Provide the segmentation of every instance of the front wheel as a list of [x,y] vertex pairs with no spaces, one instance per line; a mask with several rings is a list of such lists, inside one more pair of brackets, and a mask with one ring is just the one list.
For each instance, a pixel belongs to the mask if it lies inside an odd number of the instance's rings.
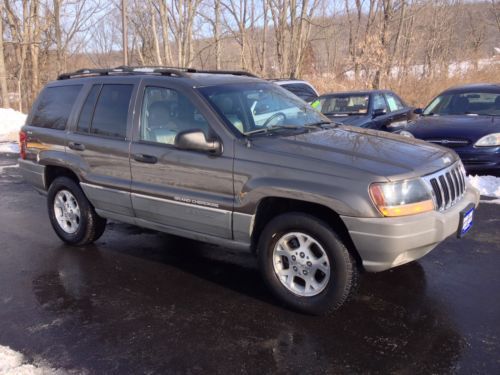
[[65,242],[71,245],[81,246],[86,245],[95,241],[103,234],[106,224],[106,219],[99,217],[93,207],[84,194],[79,185],[69,178],[65,177],[58,177],[52,183],[49,188],[47,196],[47,204],[50,221],[57,235]]
[[260,236],[258,250],[260,268],[264,278],[274,294],[281,300],[294,309],[311,314],[324,314],[338,309],[353,293],[356,287],[358,278],[358,271],[355,261],[337,234],[324,222],[310,215],[299,213],[288,213],[277,216],[268,223]]

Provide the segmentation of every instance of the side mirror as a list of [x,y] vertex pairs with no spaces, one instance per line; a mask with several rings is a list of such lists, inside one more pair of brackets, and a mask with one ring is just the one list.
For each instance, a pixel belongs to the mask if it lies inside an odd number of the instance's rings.
[[421,115],[423,114],[423,109],[421,108],[415,108],[413,112],[414,114]]
[[386,114],[386,110],[381,108],[377,108],[379,109],[375,109],[373,112],[372,118],[378,117]]
[[207,140],[203,131],[199,129],[195,129],[193,130],[188,130],[180,132],[177,134],[174,142],[174,146],[179,149],[212,153],[219,156],[222,152],[222,144],[217,140]]

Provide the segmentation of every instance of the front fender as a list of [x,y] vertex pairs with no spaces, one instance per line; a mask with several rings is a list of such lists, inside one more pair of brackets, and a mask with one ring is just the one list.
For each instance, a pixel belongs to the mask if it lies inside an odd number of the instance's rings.
[[254,215],[262,199],[271,197],[276,198],[283,198],[318,204],[329,208],[340,215],[359,217],[376,217],[380,216],[371,202],[368,193],[368,186],[364,189],[354,189],[350,180],[344,180],[345,184],[338,184],[334,185],[319,181],[315,181],[284,179],[269,177],[262,177],[249,180],[243,185],[241,190],[238,195],[236,204],[239,208],[238,211]]

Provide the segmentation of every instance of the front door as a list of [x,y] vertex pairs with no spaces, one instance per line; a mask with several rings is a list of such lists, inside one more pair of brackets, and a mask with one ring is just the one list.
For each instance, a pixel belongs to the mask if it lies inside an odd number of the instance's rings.
[[[146,80],[141,85],[139,98],[141,110],[136,116],[136,120],[139,124],[131,146],[132,202],[138,224],[154,223],[181,235],[186,231],[230,239],[232,235],[231,223],[234,200],[233,187],[233,146],[229,139],[221,138],[210,124],[213,115],[202,106],[200,100],[182,89]],[[204,131],[207,138],[218,137],[223,143],[223,151],[221,155],[177,149],[174,145],[175,136],[178,132],[191,129],[200,129]]]
[[386,129],[392,132],[403,128],[407,126],[409,121],[411,117],[412,110],[404,104],[400,98],[394,94],[386,91],[385,95],[389,110],[391,115],[390,118],[386,125]]

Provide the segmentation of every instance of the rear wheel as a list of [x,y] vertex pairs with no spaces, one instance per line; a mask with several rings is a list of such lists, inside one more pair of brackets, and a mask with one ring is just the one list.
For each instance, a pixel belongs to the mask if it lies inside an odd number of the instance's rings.
[[355,261],[337,234],[324,222],[312,216],[301,213],[287,213],[276,217],[267,224],[263,231],[259,240],[259,264],[264,278],[274,294],[289,306],[297,310],[312,314],[324,314],[338,309],[353,293],[357,285],[358,271]]
[[53,181],[48,190],[47,201],[49,217],[52,225],[57,235],[65,242],[69,244],[79,246],[86,245],[95,241],[103,234],[106,224],[106,219],[99,217],[93,207],[84,194],[79,185],[69,178],[65,177],[58,177]]

